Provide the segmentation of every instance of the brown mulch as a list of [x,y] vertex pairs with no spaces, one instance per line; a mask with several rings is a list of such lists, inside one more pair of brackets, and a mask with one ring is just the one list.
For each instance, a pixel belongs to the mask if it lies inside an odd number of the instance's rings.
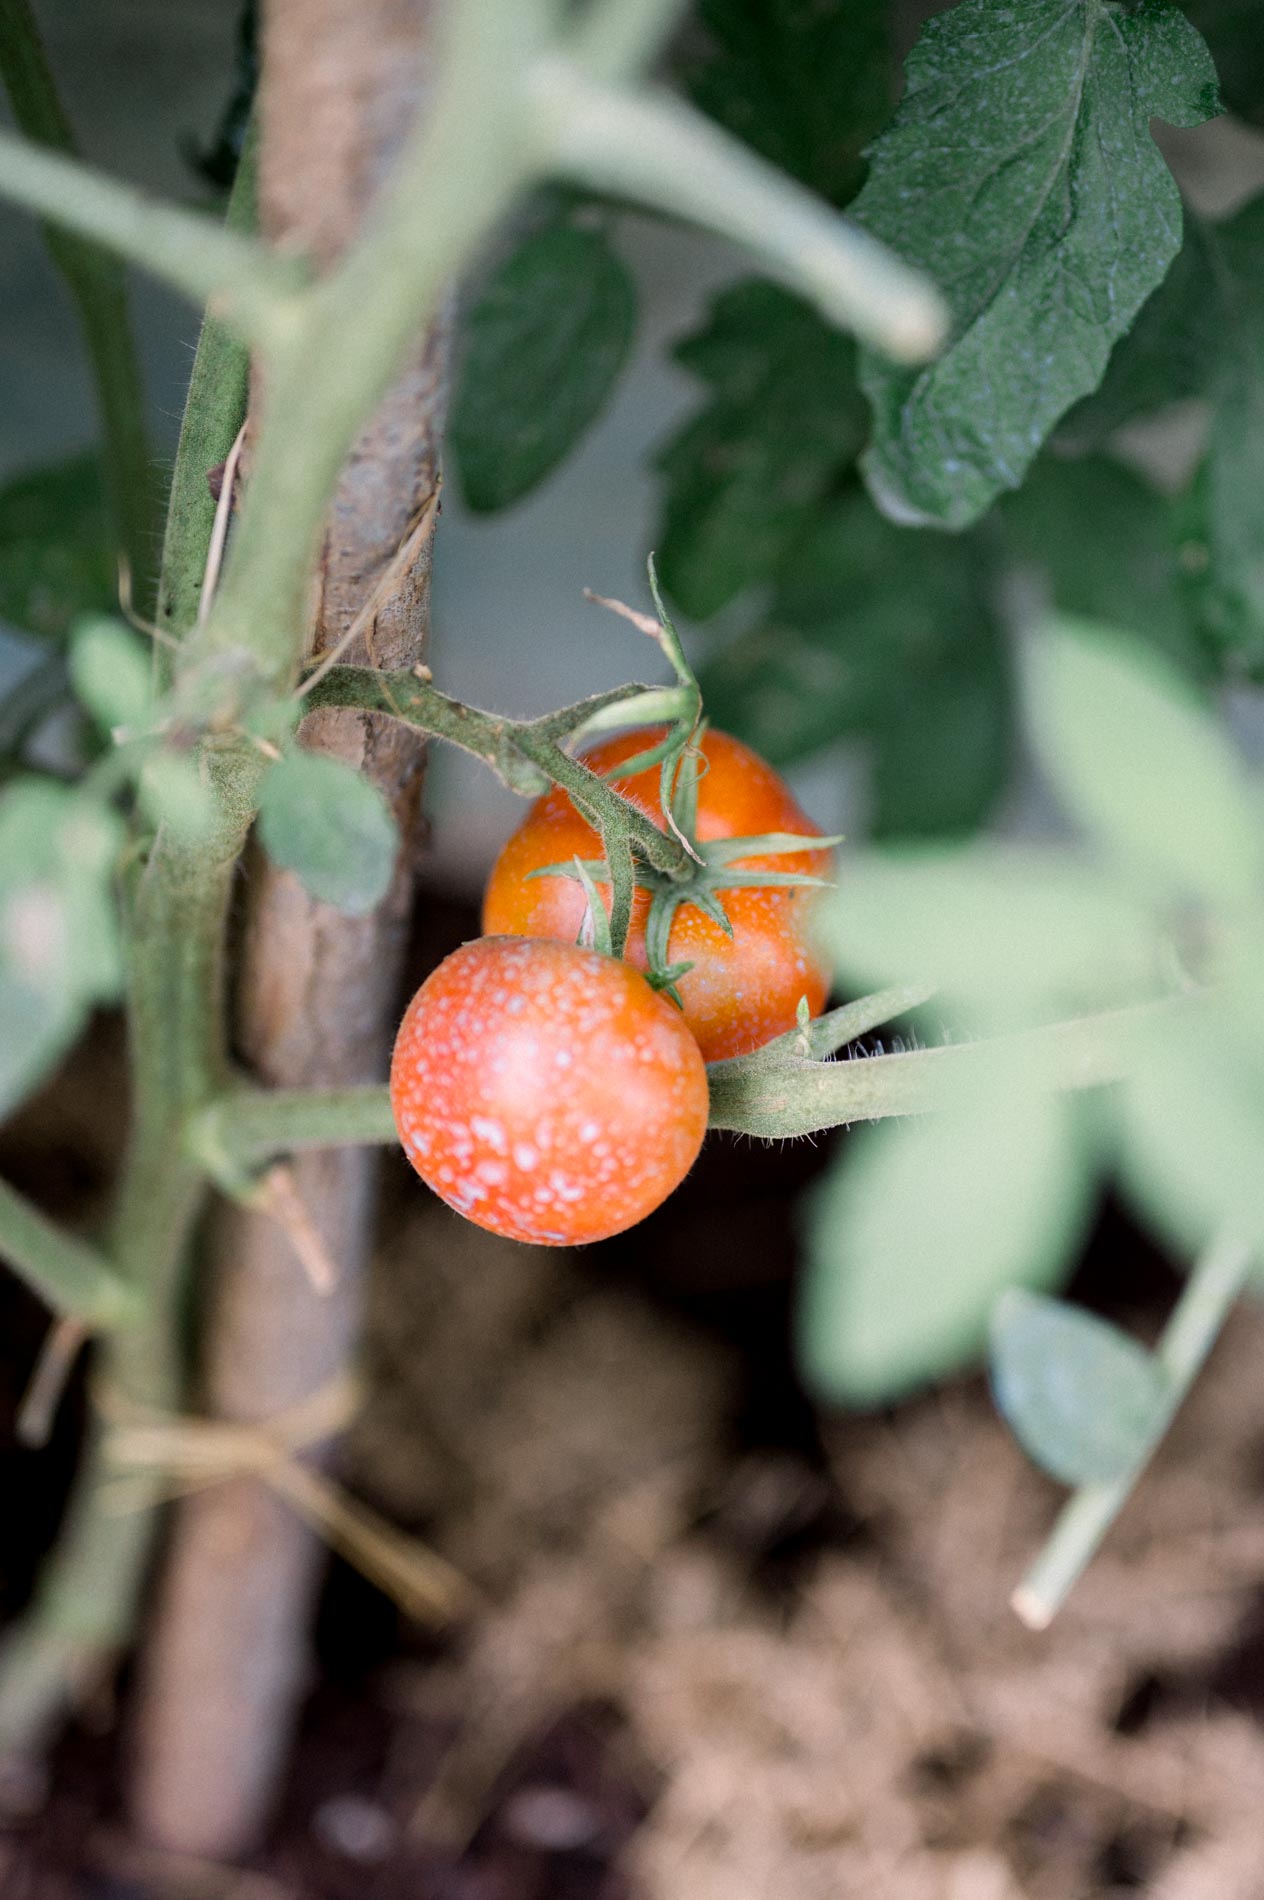
[[[967,1381],[883,1418],[816,1420],[785,1370],[786,1270],[793,1252],[786,1190],[806,1171],[803,1159],[721,1147],[673,1214],[624,1246],[575,1258],[498,1244],[408,1192],[375,1267],[366,1358],[371,1395],[348,1442],[347,1479],[365,1499],[436,1546],[475,1583],[486,1606],[453,1637],[427,1638],[340,1564],[332,1568],[318,1633],[319,1668],[269,1842],[250,1870],[158,1862],[126,1837],[118,1792],[127,1760],[106,1707],[88,1711],[56,1755],[50,1780],[0,1785],[2,1900],[723,1900],[1260,1900],[1264,1893],[1264,1517],[1256,1370],[1264,1357],[1264,1314],[1241,1310],[1117,1531],[1050,1633],[1034,1636],[1014,1621],[1007,1597],[1049,1524],[1058,1494],[1026,1464],[995,1417],[982,1381]],[[38,1531],[65,1475],[65,1434],[25,1499]],[[30,1350],[36,1322],[18,1303],[9,1339]]]

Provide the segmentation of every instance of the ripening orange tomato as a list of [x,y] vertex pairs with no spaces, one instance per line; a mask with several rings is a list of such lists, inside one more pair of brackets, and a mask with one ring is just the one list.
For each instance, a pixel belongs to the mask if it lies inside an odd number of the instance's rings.
[[446,1203],[481,1227],[513,1239],[551,1246],[603,1239],[639,1222],[673,1192],[697,1158],[708,1120],[706,1067],[679,1011],[627,963],[567,943],[491,935],[466,944],[445,959],[416,993],[403,1018],[392,1057],[390,1091],[396,1128],[412,1166]]
[[[696,907],[686,904],[676,913],[669,942],[669,960],[695,966],[677,982],[686,1020],[708,1061],[745,1053],[794,1027],[799,1000],[806,995],[812,1015],[819,1014],[828,996],[829,972],[812,948],[807,928],[814,891],[807,889],[738,887],[718,893],[733,928],[732,938]],[[489,933],[554,938],[574,944],[584,920],[586,901],[581,884],[564,876],[529,878],[543,865],[602,857],[600,839],[561,788],[554,787],[534,804],[495,862],[485,893],[482,927]],[[747,745],[721,732],[706,732],[698,788],[696,837],[699,842],[780,832],[820,836],[778,774]],[[660,741],[666,730],[661,728],[622,734],[583,753],[584,762],[601,775]],[[613,783],[663,829],[658,766]],[[740,859],[741,868],[829,875],[828,851]],[[650,894],[638,890],[626,951],[627,960],[646,969],[645,927]],[[601,891],[609,908],[609,886]]]

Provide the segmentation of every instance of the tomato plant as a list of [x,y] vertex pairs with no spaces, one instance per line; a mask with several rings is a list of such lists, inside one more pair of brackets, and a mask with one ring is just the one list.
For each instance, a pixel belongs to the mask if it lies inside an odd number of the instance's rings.
[[[828,993],[829,970],[809,940],[811,890],[735,883],[715,896],[728,918],[731,933],[687,898],[675,911],[666,948],[666,962],[692,966],[675,980],[686,1019],[708,1061],[749,1052],[793,1027],[800,999],[806,997],[811,1014],[819,1014]],[[577,940],[588,901],[579,882],[562,874],[539,875],[548,866],[591,857],[601,848],[597,835],[562,788],[555,787],[537,801],[503,849],[490,874],[484,899],[483,926],[488,932]],[[700,844],[768,834],[820,835],[779,775],[743,741],[709,730],[701,742],[694,841]],[[658,771],[651,766],[621,777],[618,767],[664,739],[663,729],[615,737],[583,753],[584,762],[665,830]],[[823,877],[829,870],[829,852],[807,848],[800,852],[744,857],[726,863],[726,871]],[[652,896],[643,886],[636,893],[625,955],[639,968],[650,967],[646,935]]]
[[707,1124],[708,1098],[704,1063],[678,1011],[627,963],[570,944],[490,935],[460,947],[435,970],[411,1001],[396,1038],[390,1080],[393,1111],[405,1151],[419,1174],[450,1206],[485,1228],[516,1240],[560,1246],[604,1239],[643,1219],[679,1184],[697,1156]]

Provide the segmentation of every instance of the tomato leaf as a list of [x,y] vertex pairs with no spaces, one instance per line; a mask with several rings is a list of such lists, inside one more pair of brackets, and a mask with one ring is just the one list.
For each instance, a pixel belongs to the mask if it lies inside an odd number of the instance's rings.
[[960,847],[908,847],[850,854],[841,890],[821,899],[816,911],[818,936],[852,985],[908,981],[933,985],[979,1023],[1008,1027],[1111,1005],[1156,991],[1157,930],[1147,911],[1116,885],[1068,853],[980,842]]
[[1062,1483],[1072,1486],[1109,1483],[1123,1477],[1143,1458],[1167,1415],[1168,1390],[1161,1368],[1153,1356],[1117,1327],[1064,1302],[1018,1288],[1004,1293],[993,1312],[991,1331],[991,1378],[997,1404],[1018,1441],[1036,1464]]
[[92,1005],[117,997],[121,984],[121,960],[111,878],[123,831],[117,815],[66,787],[31,775],[16,780],[0,796],[0,1116],[6,1113],[36,1085],[75,1039]]
[[477,512],[495,512],[521,499],[562,462],[605,405],[630,348],[636,323],[635,291],[631,278],[604,234],[555,220],[529,235],[495,272],[466,321],[466,346],[450,426],[466,503]]
[[365,915],[385,896],[393,873],[398,843],[397,826],[378,789],[338,759],[301,749],[286,754],[264,779],[259,812],[260,838],[270,858],[281,867],[294,872],[311,896],[351,915]]
[[1008,1286],[1048,1286],[1060,1277],[1085,1221],[1093,1175],[1076,1132],[1071,1105],[1054,1097],[1017,1097],[1001,1088],[982,1092],[970,1107],[857,1132],[811,1207],[808,1272],[798,1329],[805,1375],[822,1396],[866,1407],[889,1402],[921,1384],[969,1364],[983,1349],[994,1301]]
[[1002,7],[989,0],[964,0],[928,22],[909,60],[907,91],[893,122],[870,149],[870,177],[854,208],[864,226],[937,281],[951,302],[952,334],[943,354],[925,368],[908,371],[869,351],[862,359],[862,380],[874,408],[875,437],[861,464],[875,498],[895,518],[960,528],[979,518],[1002,489],[1016,487],[1059,415],[1100,381],[1111,349],[1166,271],[1181,245],[1181,208],[1177,188],[1149,133],[1152,116],[1190,127],[1218,111],[1215,71],[1205,45],[1172,0],[1146,0],[1126,9],[1098,0],[1028,0]]
[[1093,455],[1077,462],[1046,455],[1035,464],[1020,490],[999,503],[1006,556],[1034,579],[1047,605],[1122,628],[1153,644],[1189,674],[1200,678],[1208,673],[1212,656],[1198,636],[1184,599],[1176,514],[1170,501],[1133,470],[1105,455]]
[[839,476],[852,463],[864,438],[864,407],[855,382],[855,347],[789,291],[759,280],[746,280],[719,294],[703,329],[676,346],[675,360],[710,387],[710,400],[661,451],[657,462],[666,482],[657,558],[663,583],[684,610],[697,619],[707,618],[752,585],[769,578]]
[[1264,39],[1257,0],[1184,0],[1184,9],[1207,40],[1216,64],[1225,101],[1231,112],[1257,126],[1264,125]]
[[1146,1060],[1129,1079],[1123,1091],[1123,1173],[1130,1195],[1146,1216],[1180,1253],[1192,1256],[1204,1247],[1212,1234],[1228,1229],[1249,1242],[1264,1259],[1264,1053],[1259,1014],[1253,1026],[1224,1000],[1182,1015],[1148,1050]]
[[1252,793],[1234,751],[1192,689],[1153,650],[1088,623],[1060,620],[1049,624],[1032,643],[1026,668],[1028,724],[1035,747],[1066,809],[1123,868],[1168,892],[1236,906],[1253,903],[1261,875],[1260,835]]
[[1234,673],[1264,670],[1264,343],[1264,196],[1259,196],[1222,223],[1209,223],[1187,212],[1185,243],[1168,279],[1145,307],[1133,331],[1116,349],[1099,393],[1068,416],[1064,433],[1073,445],[1096,441],[1129,420],[1190,396],[1207,398],[1212,414],[1203,469],[1186,511],[1182,554],[1188,600],[1210,645]]
[[99,458],[92,453],[20,475],[0,487],[0,617],[19,630],[47,639],[61,639],[76,619],[85,613],[106,612],[117,603],[117,579]]
[[894,71],[890,9],[882,0],[710,0],[701,0],[696,16],[710,43],[706,56],[685,66],[685,86],[699,107],[774,164],[838,205],[844,203],[861,180],[860,148],[885,119],[892,103]]
[[79,622],[72,637],[70,675],[78,699],[106,731],[121,728],[140,733],[150,721],[152,698],[152,669],[150,655],[135,635],[119,622],[101,617]]

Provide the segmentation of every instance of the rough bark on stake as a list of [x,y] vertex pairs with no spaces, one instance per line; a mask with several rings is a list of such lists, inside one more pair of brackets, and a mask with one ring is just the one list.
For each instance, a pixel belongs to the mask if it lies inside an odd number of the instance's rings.
[[[323,1554],[315,1535],[260,1481],[235,1477],[180,1504],[143,1682],[132,1802],[139,1827],[148,1838],[179,1852],[225,1858],[245,1849],[263,1826],[305,1678],[311,1604]],[[382,788],[400,821],[404,845],[392,890],[373,916],[353,920],[308,898],[290,875],[253,863],[238,1004],[238,1043],[262,1081],[282,1086],[335,1086],[379,1078],[384,1066],[409,894],[410,841],[415,843],[422,757],[415,734],[377,716],[325,709],[304,722],[302,742],[348,761]],[[259,208],[265,232],[330,264],[346,244],[414,111],[424,110],[435,0],[273,0],[265,16]],[[373,1161],[369,1152],[340,1150],[298,1158],[292,1169],[293,1192],[338,1276],[333,1292],[316,1291],[285,1229],[267,1215],[226,1208],[212,1236],[202,1404],[211,1416],[250,1423],[274,1417],[325,1387],[346,1364],[357,1330],[359,1283],[372,1233]],[[313,590],[313,652],[329,650],[381,590],[367,633],[345,656],[400,667],[421,658],[428,606],[429,539],[418,534],[415,560],[396,558],[435,492],[447,363],[443,326],[437,325],[355,449],[340,481]]]

